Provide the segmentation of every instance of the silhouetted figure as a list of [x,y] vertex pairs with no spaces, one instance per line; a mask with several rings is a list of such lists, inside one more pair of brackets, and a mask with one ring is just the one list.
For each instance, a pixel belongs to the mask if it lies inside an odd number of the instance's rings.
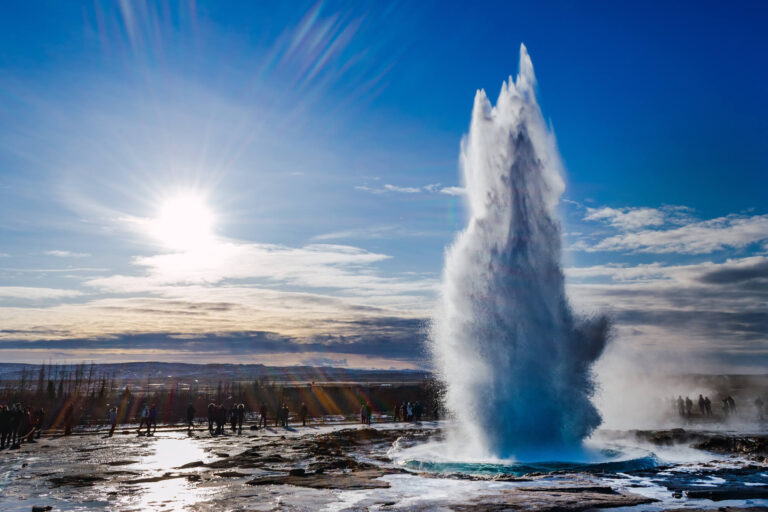
[[245,417],[245,405],[242,403],[238,405],[237,410],[237,419],[238,431],[241,435],[242,433],[242,428]]
[[306,404],[302,402],[300,408],[300,412],[299,412],[301,423],[302,421],[302,426],[306,426],[306,422],[308,413],[308,410]]
[[709,396],[705,397],[704,402],[707,417],[712,417],[711,401],[709,397],[707,397]]
[[117,422],[117,407],[111,407],[108,411],[108,418],[110,425],[110,429],[107,437],[112,437],[116,428]]
[[157,406],[153,403],[150,408],[149,413],[149,419],[147,427],[147,436],[153,435],[157,428],[158,414]]
[[400,405],[396,403],[393,410],[393,422],[399,422],[400,420]]
[[677,400],[677,404],[678,412],[681,417],[685,417],[685,403],[682,397],[678,396]]
[[408,401],[406,404],[406,421],[411,422],[412,422],[414,417],[412,404]]
[[259,422],[257,426],[260,427],[267,428],[267,406],[263,403],[260,408],[259,414],[260,414],[259,418]]
[[727,400],[729,408],[731,414],[734,414],[736,411],[736,404],[733,398],[729,395],[726,400]]
[[207,406],[208,420],[208,430],[212,435],[214,431],[214,424],[216,420],[217,411],[216,404],[211,403]]
[[764,404],[763,400],[759,397],[757,397],[754,402],[754,404],[756,408],[758,413],[758,417],[759,421],[764,421]]
[[698,398],[698,405],[701,416],[706,416],[706,411],[705,400],[702,394],[700,394]]
[[149,433],[149,406],[145,403],[141,412],[140,418],[140,422],[137,433],[140,435],[143,427],[146,426],[147,428],[147,436]]
[[414,417],[416,422],[420,422],[422,418],[423,411],[423,407],[420,401],[417,401],[414,407]]
[[230,426],[233,433],[237,433],[237,421],[238,417],[237,406],[236,404],[231,407],[229,415],[230,415]]
[[289,415],[289,410],[286,403],[284,403],[282,407],[281,412],[282,426],[287,428]]
[[686,416],[690,418],[692,411],[693,403],[690,397],[686,397],[685,400],[685,406]]
[[730,413],[730,405],[727,397],[722,400],[722,405],[725,418],[726,417],[728,417]]
[[0,449],[4,449],[6,446],[6,441],[10,447],[11,430],[10,425],[11,421],[10,416],[11,416],[11,412],[8,406],[0,405]]
[[42,408],[38,408],[34,414],[34,426],[37,438],[40,439],[45,419],[45,410]]
[[65,436],[68,436],[72,434],[74,423],[74,406],[71,404],[67,404],[64,414]]
[[227,420],[227,411],[226,407],[222,404],[220,404],[217,409],[216,420],[216,434],[220,435],[224,434],[224,431]]
[[188,433],[191,433],[194,429],[195,408],[191,402],[188,405],[186,412],[186,417],[188,428]]

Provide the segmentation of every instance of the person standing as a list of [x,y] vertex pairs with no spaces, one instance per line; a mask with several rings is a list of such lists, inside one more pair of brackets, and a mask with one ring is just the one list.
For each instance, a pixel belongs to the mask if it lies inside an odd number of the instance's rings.
[[149,410],[149,418],[147,426],[147,436],[153,435],[157,428],[158,411],[156,404],[153,403]]
[[260,413],[259,422],[257,426],[258,427],[262,427],[266,429],[267,427],[267,406],[263,403],[260,408]]
[[149,432],[149,406],[145,403],[142,409],[140,416],[140,423],[138,429],[138,434],[141,435],[142,428],[146,425],[147,427],[147,435]]
[[242,403],[240,403],[237,408],[237,417],[238,433],[242,435],[242,430],[245,414],[245,405]]
[[194,429],[194,423],[195,413],[196,411],[191,401],[188,405],[186,412],[186,416],[188,428],[188,433],[192,433]]
[[216,407],[214,403],[210,403],[207,407],[208,419],[208,427],[209,433],[213,434],[214,430],[214,424],[216,420]]
[[108,436],[112,437],[116,428],[117,422],[117,407],[110,407],[108,415],[109,416],[110,430]]
[[306,422],[308,413],[308,410],[306,404],[302,401],[300,408],[300,419],[302,423],[302,426],[306,426]]

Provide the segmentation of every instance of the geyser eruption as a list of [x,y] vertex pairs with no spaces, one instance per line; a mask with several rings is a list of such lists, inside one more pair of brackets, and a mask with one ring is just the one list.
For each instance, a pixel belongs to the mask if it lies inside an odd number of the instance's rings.
[[564,188],[560,160],[553,134],[547,127],[536,100],[534,68],[525,48],[521,46],[518,77],[503,84],[496,106],[492,106],[482,89],[475,96],[469,135],[462,141],[461,165],[471,216],[467,228],[459,234],[446,255],[441,302],[432,326],[431,341],[436,367],[446,385],[445,404],[458,424],[448,442],[476,456],[529,458],[563,456],[563,450],[572,451],[601,423],[600,415],[590,400],[593,390],[591,366],[604,349],[608,327],[606,319],[576,320],[566,297],[561,266],[560,232],[555,209]]

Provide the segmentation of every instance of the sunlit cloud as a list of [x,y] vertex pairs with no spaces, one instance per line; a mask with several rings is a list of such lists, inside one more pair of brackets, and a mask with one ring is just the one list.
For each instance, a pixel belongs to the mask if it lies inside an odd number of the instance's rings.
[[75,252],[64,250],[50,250],[45,252],[45,254],[52,256],[63,258],[86,258],[92,255],[89,253],[79,252]]

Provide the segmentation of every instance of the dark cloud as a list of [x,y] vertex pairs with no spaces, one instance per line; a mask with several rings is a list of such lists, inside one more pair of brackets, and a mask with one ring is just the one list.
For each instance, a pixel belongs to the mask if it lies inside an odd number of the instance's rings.
[[[424,341],[426,337],[425,320],[388,317],[345,322],[344,324],[352,334],[343,335],[331,334],[321,334],[305,339],[288,336],[273,332],[249,331],[192,335],[180,332],[170,332],[118,335],[93,339],[46,339],[30,341],[12,339],[0,342],[0,350],[5,349],[23,350],[40,349],[55,351],[76,350],[163,350],[192,355],[252,355],[278,353],[316,353],[345,354],[421,362],[425,357]],[[18,331],[0,330],[0,335],[20,335]]]
[[761,261],[749,266],[731,267],[727,267],[708,272],[699,277],[699,281],[708,284],[716,284],[721,285],[739,283],[739,284],[754,280],[768,279],[768,260]]

